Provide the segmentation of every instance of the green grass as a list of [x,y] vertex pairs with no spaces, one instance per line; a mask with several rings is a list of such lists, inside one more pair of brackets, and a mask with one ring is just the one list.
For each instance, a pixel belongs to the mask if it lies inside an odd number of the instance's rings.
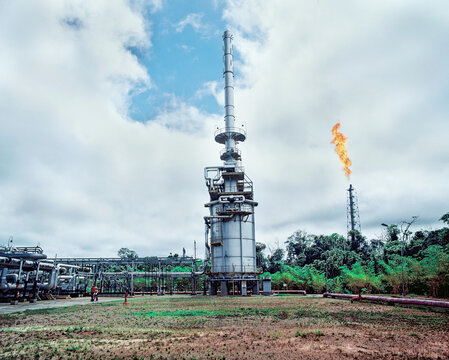
[[[306,343],[320,341],[319,346],[329,346],[340,343],[341,339],[354,342],[353,346],[372,337],[379,337],[391,341],[399,336],[409,339],[426,351],[425,341],[435,336],[448,340],[449,313],[435,312],[424,310],[359,303],[353,304],[347,301],[299,296],[234,298],[204,297],[167,297],[136,298],[125,307],[122,302],[57,308],[30,311],[0,316],[0,359],[34,358],[38,352],[40,358],[121,359],[146,358],[175,359],[184,357],[188,359],[217,359],[221,358],[240,359],[289,358],[289,352],[278,356],[278,352],[287,349],[286,344]],[[237,351],[249,348],[253,349],[245,355]],[[234,344],[235,348],[220,347],[220,344]],[[256,355],[255,349],[264,354],[268,351],[271,355]],[[438,355],[443,359],[445,354],[441,351]]]
[[[272,309],[243,308],[236,309],[218,310],[197,309],[193,310],[187,309],[183,310],[165,311],[167,310],[142,312],[133,313],[134,316],[143,316],[152,318],[155,317],[197,317],[195,316],[204,317],[224,317],[247,316],[262,316],[273,315],[275,316],[285,314],[285,311],[279,311]],[[127,316],[125,313],[121,316]]]

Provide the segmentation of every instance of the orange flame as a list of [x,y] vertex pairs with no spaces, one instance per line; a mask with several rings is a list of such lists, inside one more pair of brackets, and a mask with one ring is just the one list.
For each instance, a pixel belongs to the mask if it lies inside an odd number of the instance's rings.
[[352,172],[349,168],[352,164],[351,160],[349,158],[346,148],[346,143],[348,138],[338,131],[339,127],[341,126],[340,122],[337,122],[332,129],[332,133],[334,138],[331,143],[335,145],[335,150],[339,157],[341,162],[344,166],[344,171],[348,179],[349,179]]

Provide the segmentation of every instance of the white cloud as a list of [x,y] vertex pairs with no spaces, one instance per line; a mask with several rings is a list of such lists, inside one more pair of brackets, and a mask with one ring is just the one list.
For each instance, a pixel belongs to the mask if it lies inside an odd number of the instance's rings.
[[[40,244],[48,254],[63,256],[113,256],[120,247],[129,247],[144,255],[165,255],[169,252],[179,252],[201,238],[203,209],[198,200],[204,198],[204,182],[202,175],[205,160],[213,161],[212,152],[206,150],[214,145],[199,134],[210,123],[207,115],[186,104],[174,102],[153,121],[144,124],[131,121],[127,116],[128,93],[141,84],[150,85],[150,79],[145,69],[128,49],[129,45],[152,48],[142,15],[129,7],[126,1],[97,1],[92,3],[52,2],[27,3],[9,2],[0,4],[0,48],[3,55],[0,60],[0,236],[5,242],[11,233],[18,244]],[[76,19],[77,27],[64,19]]]
[[257,1],[229,1],[224,16],[235,36],[234,46],[241,62],[235,64],[241,76],[236,79],[236,116],[248,124],[248,141],[242,145],[244,164],[255,185],[257,199],[260,203],[257,215],[258,240],[271,243],[277,238],[283,240],[297,228],[317,233],[346,232],[346,191],[348,184],[332,145],[330,130],[337,120],[341,120],[341,131],[349,137],[348,150],[353,163],[351,181],[358,190],[362,228],[369,237],[380,233],[380,222],[394,223],[418,214],[422,218],[414,227],[438,226],[438,218],[448,210],[449,196],[447,185],[449,170],[447,161],[449,124],[447,120],[448,104],[444,99],[447,92],[449,51],[443,40],[448,36],[446,25],[449,15],[444,2],[437,2],[431,7],[418,1],[387,1],[370,3],[350,2],[345,3],[292,1],[269,2]]
[[182,20],[178,22],[175,26],[176,32],[180,32],[184,31],[185,27],[190,25],[195,31],[200,33],[204,33],[208,30],[208,26],[203,23],[202,20],[205,14],[201,13],[190,13]]
[[159,111],[153,121],[171,130],[177,131],[186,134],[192,134],[201,135],[202,137],[206,137],[211,134],[211,130],[220,117],[218,116],[213,116],[209,114],[203,113],[197,108],[186,103],[173,95],[169,95],[169,101]]
[[224,106],[224,91],[223,89],[217,81],[207,81],[209,82],[205,82],[201,88],[196,91],[195,96],[196,98],[201,99],[205,96],[213,96],[216,101],[220,106]]
[[194,49],[194,47],[186,45],[187,44],[181,44],[179,45],[178,43],[177,47],[181,49],[187,53],[189,53],[193,51]]
[[[248,140],[242,144],[243,163],[255,186],[257,207],[257,240],[273,245],[277,239],[282,242],[298,227],[313,233],[345,232],[347,182],[331,143],[330,128],[341,119],[341,131],[349,137],[348,148],[353,164],[353,183],[358,191],[362,226],[369,236],[380,232],[380,222],[392,223],[419,214],[422,220],[416,226],[435,226],[436,219],[447,211],[448,146],[447,95],[449,51],[446,45],[448,13],[444,4],[429,7],[418,2],[347,3],[282,1],[278,2],[234,1],[228,4],[224,15],[235,35],[234,47],[238,52],[235,100],[237,120],[247,123]],[[150,75],[128,48],[143,47],[152,52],[151,31],[138,1],[56,2],[13,2],[0,2],[0,230],[5,243],[11,233],[19,244],[40,243],[49,255],[72,256],[112,256],[123,245],[143,255],[164,255],[190,248],[194,239],[201,243],[207,193],[202,176],[204,167],[219,164],[219,146],[213,142],[212,127],[222,116],[209,115],[174,96],[152,121],[142,124],[128,119],[129,93],[141,87],[153,86]],[[211,95],[222,103],[222,85],[210,81],[197,91],[197,97]],[[201,32],[201,24],[187,18],[182,28],[189,25]]]

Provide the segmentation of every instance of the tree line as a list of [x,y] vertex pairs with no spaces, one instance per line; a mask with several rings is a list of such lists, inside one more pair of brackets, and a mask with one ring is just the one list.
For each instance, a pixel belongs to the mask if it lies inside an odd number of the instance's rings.
[[436,230],[420,230],[413,233],[394,224],[386,226],[386,233],[382,239],[367,240],[359,231],[350,232],[347,238],[336,233],[329,235],[313,235],[301,230],[294,232],[285,242],[284,248],[279,246],[266,256],[266,244],[256,243],[257,264],[263,271],[262,276],[271,276],[273,289],[303,289],[310,293],[319,293],[325,291],[327,286],[327,292],[354,293],[364,292],[371,293],[387,293],[402,294],[402,279],[404,279],[404,293],[411,294],[444,297],[449,297],[449,212],[439,218],[446,226]]

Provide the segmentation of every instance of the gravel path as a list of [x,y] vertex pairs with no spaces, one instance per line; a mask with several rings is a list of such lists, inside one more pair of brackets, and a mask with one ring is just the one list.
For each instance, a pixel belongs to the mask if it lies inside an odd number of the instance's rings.
[[[81,297],[79,298],[37,301],[39,302],[32,304],[28,302],[21,302],[16,305],[11,305],[8,303],[0,303],[0,314],[8,314],[25,311],[26,310],[43,309],[61,307],[65,307],[77,305],[91,305],[90,297]],[[101,297],[100,295],[98,303],[101,303],[120,300],[123,301],[123,297]]]

